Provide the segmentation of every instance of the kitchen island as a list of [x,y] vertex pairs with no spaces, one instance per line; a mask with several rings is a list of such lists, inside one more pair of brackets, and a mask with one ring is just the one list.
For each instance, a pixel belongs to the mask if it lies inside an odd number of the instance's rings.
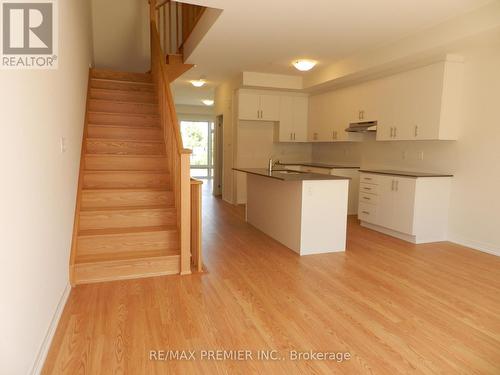
[[309,173],[287,170],[275,170],[270,172],[266,169],[234,168],[234,170],[247,173],[247,194],[246,221],[294,251],[301,255],[314,254],[345,251],[346,241],[349,178],[340,176]]

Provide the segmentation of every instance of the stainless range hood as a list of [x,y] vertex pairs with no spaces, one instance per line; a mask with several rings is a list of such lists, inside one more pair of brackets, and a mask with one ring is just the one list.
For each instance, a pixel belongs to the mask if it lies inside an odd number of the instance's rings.
[[376,132],[377,130],[377,121],[365,121],[367,122],[363,122],[351,123],[348,128],[345,129],[346,132],[364,133],[371,132]]

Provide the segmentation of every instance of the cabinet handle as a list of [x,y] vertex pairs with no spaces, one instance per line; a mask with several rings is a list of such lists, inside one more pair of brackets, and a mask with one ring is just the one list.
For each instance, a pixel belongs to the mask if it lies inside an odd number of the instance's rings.
[[419,136],[418,135],[418,125],[416,125],[415,128],[415,137]]
[[372,180],[372,178],[368,177],[364,177],[365,180]]
[[391,191],[394,191],[395,189],[395,180],[392,180],[391,187]]
[[399,181],[397,180],[394,182],[396,183],[395,188],[396,191],[399,191]]
[[319,133],[314,133],[313,135],[313,139],[316,140],[317,140],[318,134]]
[[390,130],[390,138],[393,138],[393,127],[391,127]]
[[397,136],[397,127],[394,127],[394,138],[398,137]]
[[362,198],[366,200],[371,200],[371,198],[365,197]]
[[296,140],[296,133],[293,133],[293,140]]
[[292,133],[290,133],[290,140],[294,139],[292,137]]
[[370,213],[367,211],[362,211],[363,214],[369,215]]

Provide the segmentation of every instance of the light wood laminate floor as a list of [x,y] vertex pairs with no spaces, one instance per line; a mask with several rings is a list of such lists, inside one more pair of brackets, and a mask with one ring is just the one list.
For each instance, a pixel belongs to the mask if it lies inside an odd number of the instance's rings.
[[[355,220],[349,220],[347,253],[301,257],[244,222],[244,210],[212,197],[205,190],[203,246],[208,273],[185,276],[172,276],[80,286],[73,289],[60,323],[44,369],[45,374],[372,374],[500,374],[500,258],[448,243],[414,245],[360,227]],[[150,350],[209,350],[214,349],[279,350],[285,361],[215,361],[211,360],[181,361],[149,361]],[[349,352],[352,358],[341,363],[329,361],[291,361],[286,359],[290,350]]]

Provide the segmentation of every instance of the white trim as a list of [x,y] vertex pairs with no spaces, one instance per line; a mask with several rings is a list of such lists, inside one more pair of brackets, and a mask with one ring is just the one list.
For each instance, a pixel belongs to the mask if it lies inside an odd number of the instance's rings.
[[461,237],[455,235],[451,235],[449,241],[467,247],[496,256],[500,256],[500,248],[492,244],[482,242]]
[[48,329],[45,337],[40,348],[30,374],[35,375],[40,374],[43,368],[49,350],[58,325],[61,316],[65,306],[70,294],[71,286],[68,282],[62,294]]

